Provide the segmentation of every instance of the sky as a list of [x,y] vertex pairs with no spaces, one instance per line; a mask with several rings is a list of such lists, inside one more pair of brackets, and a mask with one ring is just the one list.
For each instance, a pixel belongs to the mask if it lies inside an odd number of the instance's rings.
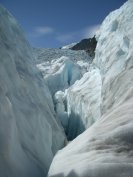
[[119,8],[127,0],[0,0],[0,4],[1,4],[8,9],[21,25],[23,29],[28,40],[33,47],[50,48],[56,48],[75,42],[77,42],[84,38],[88,38],[93,36],[106,16],[112,11]]

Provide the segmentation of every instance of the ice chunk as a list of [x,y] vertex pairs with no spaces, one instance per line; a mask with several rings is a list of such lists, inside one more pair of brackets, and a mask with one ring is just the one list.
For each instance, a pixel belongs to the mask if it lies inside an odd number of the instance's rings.
[[56,93],[54,97],[55,108],[57,115],[61,121],[62,124],[65,130],[67,129],[68,123],[68,114],[66,108],[67,110],[66,103],[66,98],[64,97],[66,97],[64,92],[60,91],[56,92]]

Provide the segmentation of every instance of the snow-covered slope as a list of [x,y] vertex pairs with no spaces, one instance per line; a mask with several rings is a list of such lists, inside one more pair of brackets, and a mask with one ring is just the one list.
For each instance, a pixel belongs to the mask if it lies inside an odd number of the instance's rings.
[[60,48],[62,49],[70,49],[78,43],[73,43],[62,47]]
[[[95,71],[91,70],[92,75],[86,74],[83,78],[72,86],[68,91],[72,98],[69,105],[71,110],[75,110],[75,114],[82,110],[83,112],[78,114],[81,115],[81,119],[85,120],[83,115],[88,114],[88,121],[91,122],[93,114],[93,120],[97,120],[93,125],[75,139],[62,150],[58,152],[53,161],[48,176],[50,177],[54,176],[63,177],[67,176],[72,177],[133,177],[133,1],[131,0],[124,4],[121,8],[109,14],[104,21],[97,36],[98,42],[96,50],[96,55],[93,64],[97,74],[97,81],[92,82],[92,78],[94,78]],[[86,108],[86,110],[81,109],[83,104]],[[85,78],[88,75],[89,78],[86,82]],[[86,99],[87,97],[87,101],[81,101]],[[90,108],[91,114],[88,111]],[[90,86],[94,85],[94,87]]]
[[32,52],[32,50],[29,45],[25,39],[21,30],[18,23],[14,19],[4,8],[0,6],[0,177],[42,177],[46,176],[49,166],[56,151],[64,146],[64,142],[65,138],[63,130],[60,125],[56,123],[54,108],[49,90],[48,89],[44,82],[39,70],[35,66],[34,62],[35,62]]

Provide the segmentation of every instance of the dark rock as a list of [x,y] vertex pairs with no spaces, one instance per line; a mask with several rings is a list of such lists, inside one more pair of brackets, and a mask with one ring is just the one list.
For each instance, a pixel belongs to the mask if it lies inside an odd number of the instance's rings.
[[97,43],[95,36],[92,38],[84,39],[82,40],[70,49],[75,50],[84,50],[92,57],[96,56],[95,55],[95,51]]

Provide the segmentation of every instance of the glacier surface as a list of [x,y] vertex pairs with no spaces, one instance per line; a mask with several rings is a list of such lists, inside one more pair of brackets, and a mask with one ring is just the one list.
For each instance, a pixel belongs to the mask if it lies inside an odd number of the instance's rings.
[[[75,51],[71,50],[67,47],[62,47],[62,49],[34,49],[34,53],[36,56],[36,63],[37,67],[40,71],[51,93],[53,100],[57,116],[60,119],[66,133],[68,139],[70,140],[74,139],[74,138],[85,130],[85,124],[88,120],[84,114],[84,123],[82,118],[81,120],[82,109],[86,109],[86,107],[80,109],[80,104],[79,107],[79,112],[81,109],[81,114],[76,113],[75,110],[70,109],[70,104],[68,103],[72,101],[69,99],[76,99],[70,95],[70,91],[66,91],[68,90],[72,90],[71,87],[73,84],[79,81],[80,83],[80,80],[86,72],[90,71],[90,67],[92,60],[92,58],[84,51],[83,50],[79,51]],[[74,104],[79,100],[75,100]],[[86,80],[88,79],[85,76]],[[92,115],[95,112],[93,111]],[[92,116],[92,120],[93,122],[93,118]],[[81,94],[84,95],[85,93]]]
[[90,63],[92,59],[89,56],[85,51],[75,51],[68,49],[64,48],[66,49],[36,49],[35,47],[34,52],[35,57],[36,55],[36,64],[38,68],[42,74],[47,85],[53,97],[56,92],[60,90],[63,91],[75,83],[75,81],[80,79],[83,75],[84,73],[88,71],[89,63]]
[[[67,90],[67,95],[65,96],[68,100],[68,108],[71,115],[72,110],[76,116],[77,113],[87,129],[84,133],[81,134],[64,148],[57,153],[51,165],[48,175],[50,177],[54,176],[61,177],[69,176],[70,177],[133,177],[133,29],[133,1],[129,0],[119,9],[111,13],[105,18],[97,35],[98,44],[97,45],[95,58],[89,71],[78,81]],[[64,98],[63,94],[59,94]]]

